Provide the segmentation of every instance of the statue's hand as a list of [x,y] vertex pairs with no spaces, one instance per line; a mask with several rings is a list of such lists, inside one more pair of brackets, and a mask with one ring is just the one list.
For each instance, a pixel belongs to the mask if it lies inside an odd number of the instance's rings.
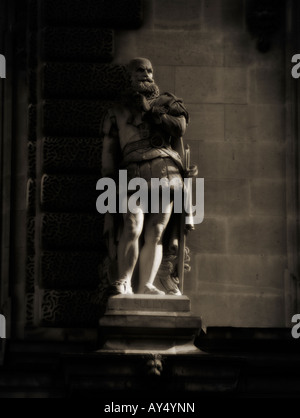
[[198,174],[198,167],[197,165],[193,165],[191,166],[187,169],[184,172],[184,177],[187,178],[196,177]]
[[145,96],[138,92],[137,91],[134,95],[134,98],[136,103],[140,108],[141,106],[142,111],[147,112],[149,112],[151,108]]
[[161,115],[167,113],[167,108],[164,106],[156,106],[154,105],[151,109],[152,114],[155,115]]
[[161,121],[161,116],[167,113],[167,109],[163,106],[153,106],[149,111],[147,115],[147,116],[151,118],[152,121],[156,124],[161,124],[162,120]]

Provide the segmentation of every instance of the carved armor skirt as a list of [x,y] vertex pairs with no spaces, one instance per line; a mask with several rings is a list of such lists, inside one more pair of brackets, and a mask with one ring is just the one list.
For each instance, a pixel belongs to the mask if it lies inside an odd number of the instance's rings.
[[175,178],[179,179],[181,182],[181,186],[183,186],[183,182],[181,173],[179,168],[175,162],[169,157],[156,157],[156,158],[139,162],[135,162],[129,163],[127,167],[126,166],[127,171],[128,181],[136,177],[140,177],[146,180],[150,187],[151,179],[156,178],[160,179],[165,178],[170,181]]

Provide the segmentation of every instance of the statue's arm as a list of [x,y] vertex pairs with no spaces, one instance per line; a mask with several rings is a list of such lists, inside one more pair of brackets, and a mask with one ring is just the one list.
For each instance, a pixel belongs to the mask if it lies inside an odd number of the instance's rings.
[[186,130],[186,120],[184,116],[173,116],[165,113],[161,115],[160,119],[162,128],[171,136],[176,138],[181,137],[183,136]]
[[120,150],[119,139],[117,129],[114,122],[109,113],[107,113],[103,121],[102,126],[102,130],[101,134],[103,138],[102,161],[102,177],[115,177],[118,169],[118,159]]
[[172,137],[171,145],[174,150],[179,154],[182,160],[184,159],[184,151],[183,138],[181,137]]

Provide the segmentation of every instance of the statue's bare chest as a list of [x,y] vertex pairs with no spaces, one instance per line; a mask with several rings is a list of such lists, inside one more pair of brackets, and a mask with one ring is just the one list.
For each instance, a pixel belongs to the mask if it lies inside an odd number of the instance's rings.
[[120,144],[122,150],[126,144],[142,139],[144,137],[149,135],[149,128],[147,124],[142,120],[142,112],[133,113],[128,109],[124,107],[116,108],[115,114],[116,122],[119,134]]

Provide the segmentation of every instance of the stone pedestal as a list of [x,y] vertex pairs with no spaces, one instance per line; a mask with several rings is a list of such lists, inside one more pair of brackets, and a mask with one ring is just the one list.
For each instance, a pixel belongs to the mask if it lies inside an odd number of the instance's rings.
[[194,316],[191,312],[190,299],[186,296],[165,296],[141,295],[120,295],[114,296],[109,299],[105,314],[100,320],[99,334],[102,347],[101,351],[128,353],[171,353],[175,354],[192,353],[201,352],[194,346],[194,339],[201,329],[201,318]]

